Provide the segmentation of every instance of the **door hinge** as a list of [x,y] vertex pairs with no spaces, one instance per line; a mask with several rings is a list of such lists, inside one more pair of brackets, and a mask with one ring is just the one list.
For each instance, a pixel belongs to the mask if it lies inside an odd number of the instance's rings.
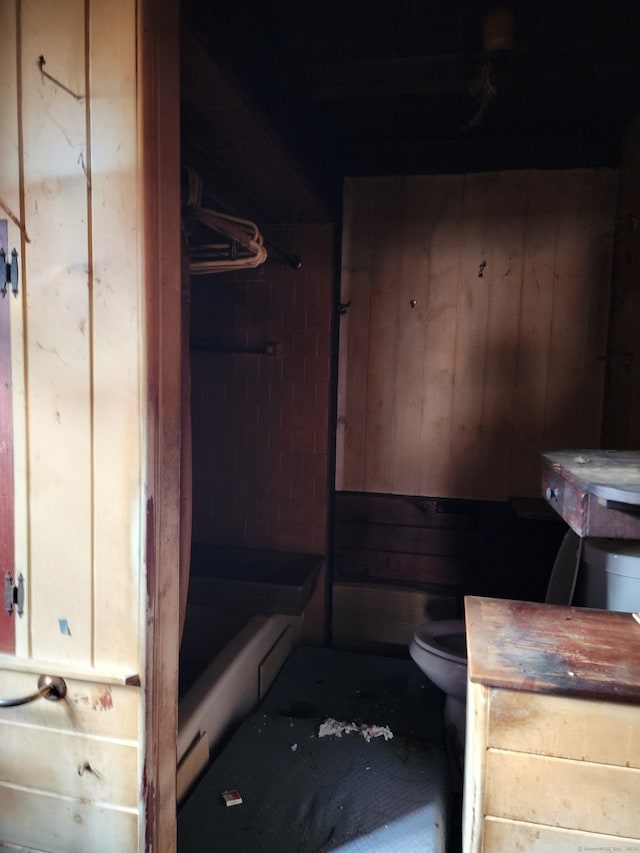
[[7,291],[7,285],[11,285],[12,294],[17,295],[18,291],[18,258],[17,251],[14,247],[11,252],[11,259],[8,263],[5,249],[0,249],[0,291],[4,297]]
[[24,612],[24,579],[22,573],[18,577],[17,585],[14,586],[11,573],[7,572],[5,579],[5,609],[8,614],[13,615],[14,606],[19,616],[22,616]]

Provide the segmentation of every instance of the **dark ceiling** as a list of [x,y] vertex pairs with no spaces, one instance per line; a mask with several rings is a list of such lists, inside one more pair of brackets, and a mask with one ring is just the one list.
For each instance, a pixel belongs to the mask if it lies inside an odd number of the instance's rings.
[[[511,15],[513,39],[511,49],[488,51],[482,35],[488,14],[497,6],[477,0],[330,0],[314,4],[301,0],[247,0],[228,8],[202,0],[183,0],[183,22],[256,115],[262,114],[330,205],[337,201],[343,175],[428,174],[515,168],[568,168],[617,164],[622,134],[640,107],[640,2],[582,2],[562,0],[513,0],[507,4]],[[186,152],[208,118],[197,110],[198,91],[185,99]]]

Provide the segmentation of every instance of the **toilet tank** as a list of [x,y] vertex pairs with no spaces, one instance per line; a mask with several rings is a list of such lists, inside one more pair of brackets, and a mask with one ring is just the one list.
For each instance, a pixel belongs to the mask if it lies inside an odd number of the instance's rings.
[[617,611],[640,611],[640,541],[588,538],[583,541],[582,558],[573,601],[574,605]]

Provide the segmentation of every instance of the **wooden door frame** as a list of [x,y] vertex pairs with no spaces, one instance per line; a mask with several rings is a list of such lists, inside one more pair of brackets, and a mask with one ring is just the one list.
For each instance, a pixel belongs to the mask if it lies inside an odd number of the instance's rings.
[[179,125],[179,8],[177,0],[139,0],[138,23],[139,69],[138,89],[141,141],[141,188],[143,228],[143,265],[145,281],[146,341],[144,354],[147,382],[146,449],[147,460],[146,567],[146,588],[140,594],[146,596],[145,747],[144,787],[145,811],[145,849],[154,853],[173,853],[176,848],[176,761],[179,623],[181,378],[180,170]]

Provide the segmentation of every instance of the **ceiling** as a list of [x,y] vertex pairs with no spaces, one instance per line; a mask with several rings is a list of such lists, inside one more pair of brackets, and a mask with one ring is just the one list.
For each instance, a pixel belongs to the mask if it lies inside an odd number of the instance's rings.
[[[512,0],[508,4],[512,25],[512,44],[508,50],[492,50],[482,37],[488,14],[496,5],[476,0],[330,0],[313,4],[303,0],[246,0],[225,10],[205,0],[182,0],[184,26],[263,131],[290,153],[289,166],[313,188],[331,218],[337,207],[343,175],[428,174],[515,168],[568,168],[617,164],[623,132],[640,109],[640,8],[635,0],[581,3],[565,0]],[[210,165],[212,184],[231,180],[217,137],[221,132],[220,121],[231,114],[215,112],[221,96],[208,88],[209,72],[183,74],[183,146],[187,155]],[[250,163],[269,171],[268,161],[253,149]],[[255,131],[243,127],[237,133],[241,148]],[[296,203],[297,216],[316,218],[299,199]],[[230,186],[227,193],[245,203],[254,203]],[[229,125],[226,144],[233,135]]]

